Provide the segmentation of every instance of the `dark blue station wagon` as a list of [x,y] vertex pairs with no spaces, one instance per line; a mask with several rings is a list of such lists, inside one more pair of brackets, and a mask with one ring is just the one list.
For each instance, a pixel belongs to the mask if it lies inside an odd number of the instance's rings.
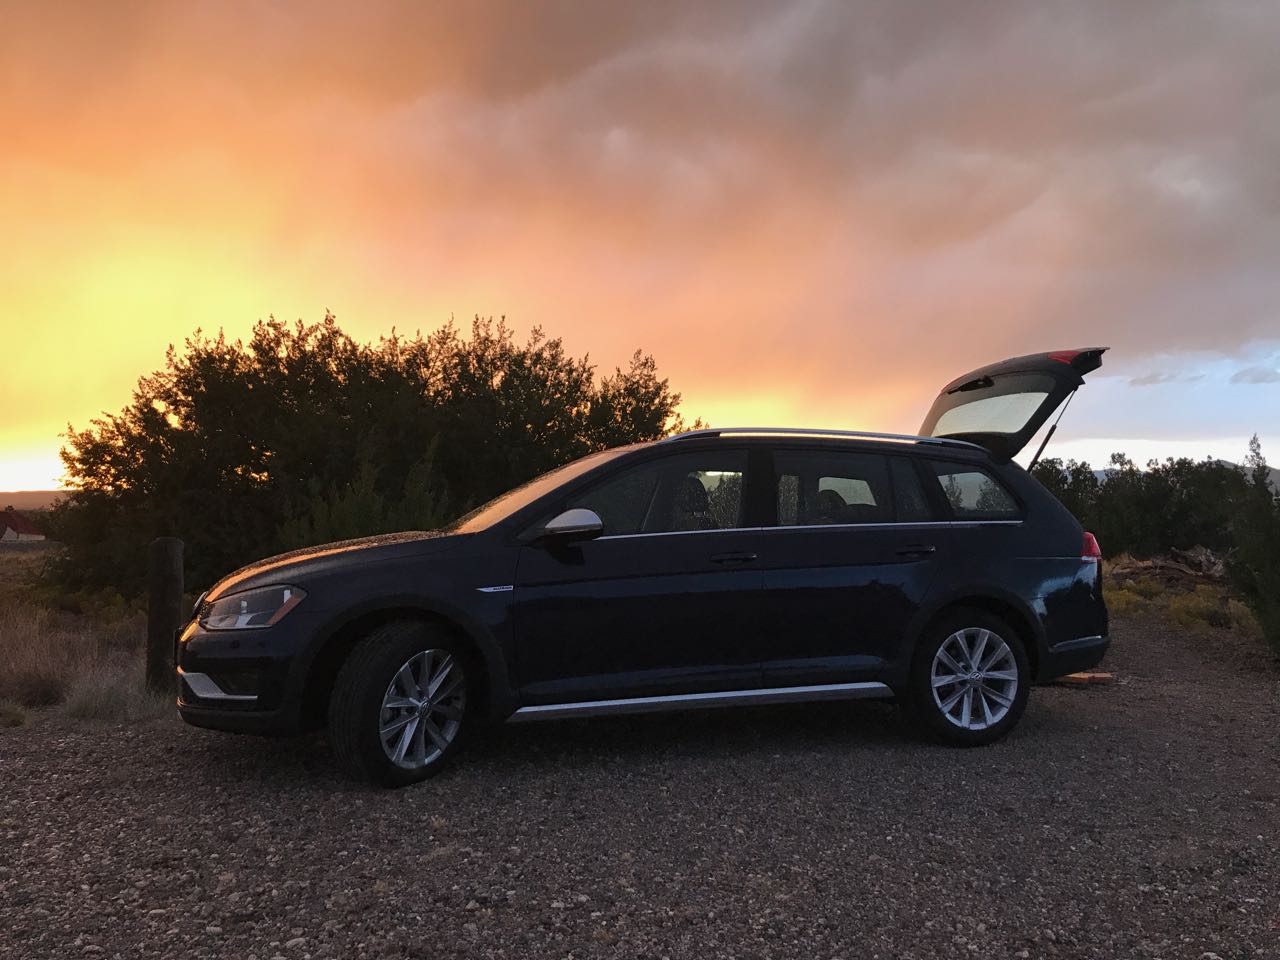
[[229,731],[284,735],[325,726],[341,765],[355,777],[394,786],[426,779],[459,754],[477,723],[813,700],[893,697],[923,733],[944,743],[973,747],[1002,737],[1018,721],[1033,683],[1096,665],[1109,644],[1097,543],[1075,518],[1012,459],[1101,363],[1102,348],[1019,357],[969,373],[943,388],[916,436],[757,428],[703,430],[587,456],[513,490],[439,531],[413,532],[326,545],[263,560],[225,577],[203,597],[178,640],[179,711],[193,725]]

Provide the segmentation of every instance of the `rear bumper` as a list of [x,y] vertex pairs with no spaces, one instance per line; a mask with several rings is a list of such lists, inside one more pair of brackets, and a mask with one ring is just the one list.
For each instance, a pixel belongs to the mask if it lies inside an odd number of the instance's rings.
[[1064,675],[1089,669],[1098,665],[1104,657],[1110,643],[1109,637],[1104,635],[1082,637],[1063,641],[1053,645],[1043,654],[1041,659],[1038,680],[1044,682]]

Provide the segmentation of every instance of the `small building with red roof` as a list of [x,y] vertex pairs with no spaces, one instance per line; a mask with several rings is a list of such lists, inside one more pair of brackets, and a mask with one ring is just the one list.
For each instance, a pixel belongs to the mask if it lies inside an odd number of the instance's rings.
[[0,541],[39,541],[45,539],[45,535],[27,518],[8,506],[0,515]]

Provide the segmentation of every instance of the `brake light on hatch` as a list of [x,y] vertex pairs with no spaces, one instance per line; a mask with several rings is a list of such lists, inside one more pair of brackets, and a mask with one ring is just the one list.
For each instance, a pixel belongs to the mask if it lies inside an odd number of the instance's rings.
[[1083,536],[1083,541],[1081,559],[1087,562],[1099,562],[1102,558],[1102,553],[1098,542],[1095,536],[1091,533],[1086,531]]

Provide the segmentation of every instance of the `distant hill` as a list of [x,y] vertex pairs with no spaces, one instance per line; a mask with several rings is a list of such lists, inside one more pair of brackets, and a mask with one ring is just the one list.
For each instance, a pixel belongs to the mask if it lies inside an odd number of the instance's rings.
[[11,505],[18,511],[29,510],[47,509],[64,496],[67,491],[28,491],[0,492],[0,510]]
[[[1269,482],[1273,490],[1280,494],[1280,468],[1274,467],[1269,467]],[[1093,472],[1096,478],[1100,481],[1106,481],[1106,469],[1095,469]],[[1227,461],[1217,461],[1228,466],[1238,466]]]

